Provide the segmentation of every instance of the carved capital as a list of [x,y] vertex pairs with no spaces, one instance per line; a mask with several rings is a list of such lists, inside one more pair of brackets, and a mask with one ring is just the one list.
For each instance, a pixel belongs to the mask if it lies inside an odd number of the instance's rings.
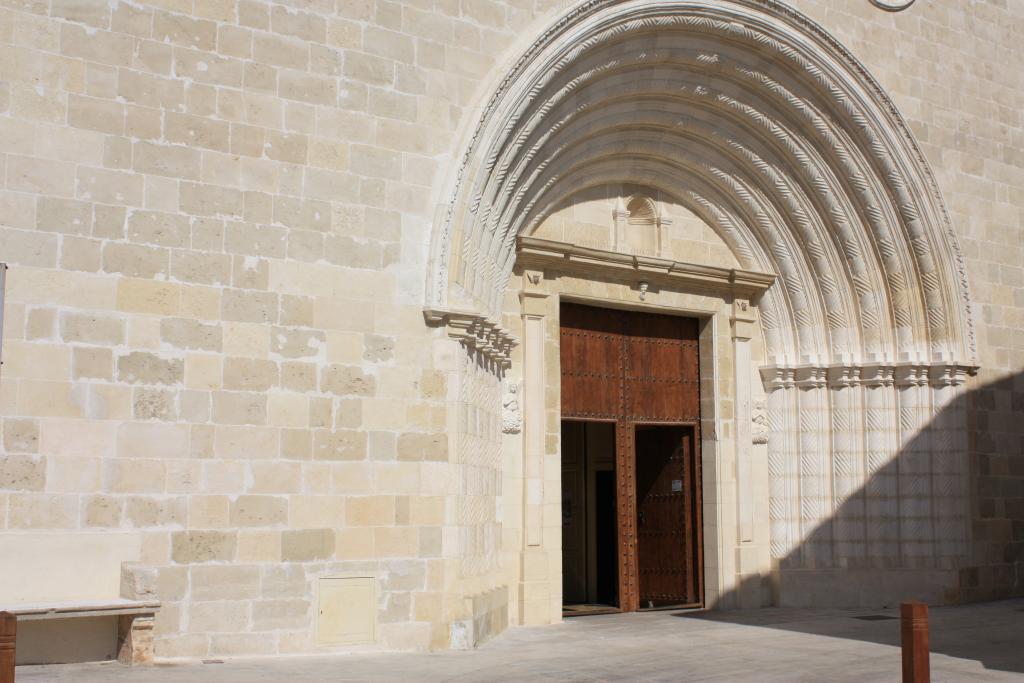
[[927,364],[914,362],[906,362],[895,365],[894,380],[895,385],[900,387],[915,386],[925,386],[928,384],[929,368]]
[[828,368],[823,366],[813,365],[802,365],[795,368],[795,383],[798,388],[807,390],[825,387],[827,383]]
[[963,364],[953,363],[938,363],[932,365],[929,369],[929,380],[931,385],[937,387],[959,386],[965,383],[968,377],[976,374],[977,368]]
[[861,366],[860,373],[861,382],[865,386],[874,388],[875,387],[892,386],[894,381],[894,366],[889,364],[881,363],[872,363]]
[[861,383],[861,374],[862,368],[854,365],[841,364],[830,366],[827,371],[827,377],[829,386],[835,388],[844,388],[856,386]]
[[762,367],[759,371],[766,390],[771,392],[781,389],[792,388],[795,384],[795,372],[794,368],[783,365],[772,365]]

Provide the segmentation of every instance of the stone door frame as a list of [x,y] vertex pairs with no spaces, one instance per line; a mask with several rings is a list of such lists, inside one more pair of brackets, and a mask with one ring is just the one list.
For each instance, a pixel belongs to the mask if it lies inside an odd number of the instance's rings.
[[522,624],[559,622],[562,613],[560,443],[561,410],[559,353],[560,303],[565,302],[697,318],[699,322],[701,397],[700,443],[703,465],[704,606],[710,607],[761,606],[764,583],[770,579],[766,470],[755,462],[766,460],[750,438],[756,373],[751,341],[757,337],[755,301],[775,282],[772,275],[580,248],[573,245],[520,236],[514,286],[518,294],[518,310],[506,312],[520,318],[520,345],[509,376],[522,382],[521,487],[521,520],[505,519],[506,526],[521,525],[515,619]]

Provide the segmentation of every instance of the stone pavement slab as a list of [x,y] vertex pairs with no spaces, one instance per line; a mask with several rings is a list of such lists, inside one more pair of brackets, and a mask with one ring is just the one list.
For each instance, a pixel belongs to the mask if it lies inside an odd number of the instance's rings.
[[[133,669],[114,663],[17,668],[17,683],[69,682],[80,683],[346,683],[379,681],[457,683],[494,681],[555,683],[615,681],[756,681],[760,683],[816,681],[871,683],[900,680],[899,622],[896,610],[825,610],[770,608],[761,610],[722,612],[662,612],[582,617],[551,626],[513,629],[472,652],[401,653],[231,660],[217,664],[175,664]],[[931,609],[932,681],[1024,681],[1024,599]]]

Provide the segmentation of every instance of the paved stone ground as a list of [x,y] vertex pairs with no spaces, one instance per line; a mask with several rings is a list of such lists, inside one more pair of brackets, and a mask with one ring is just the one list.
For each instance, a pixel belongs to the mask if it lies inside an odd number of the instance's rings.
[[[423,654],[388,654],[236,660],[218,664],[184,664],[131,669],[114,664],[18,667],[17,683],[39,683],[46,681],[160,683],[291,683],[377,681],[454,682],[485,681],[566,683],[572,681],[770,681],[890,682],[900,680],[899,623],[898,619],[864,620],[854,617],[869,615],[896,616],[896,611],[772,609],[754,611],[689,613],[667,612],[575,618],[555,626],[512,629],[476,651]],[[1024,681],[1024,599],[931,609],[932,681]]]

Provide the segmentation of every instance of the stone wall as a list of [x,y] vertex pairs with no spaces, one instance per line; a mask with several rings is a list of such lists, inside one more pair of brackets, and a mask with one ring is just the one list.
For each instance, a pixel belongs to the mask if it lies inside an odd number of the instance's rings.
[[[484,0],[469,2],[170,0],[137,3],[82,0],[0,2],[0,149],[4,160],[0,198],[0,258],[9,264],[4,322],[0,525],[10,537],[74,530],[122,530],[138,536],[141,549],[122,558],[159,568],[158,658],[305,651],[315,648],[315,578],[333,573],[370,572],[379,580],[379,641],[384,647],[417,648],[448,645],[446,590],[460,606],[462,587],[444,577],[462,575],[463,549],[486,537],[476,556],[495,546],[493,484],[476,483],[472,461],[448,470],[448,374],[435,363],[436,332],[426,329],[420,308],[432,189],[456,149],[455,132],[490,66],[534,11]],[[492,453],[480,465],[494,468],[494,426],[479,425]],[[470,419],[485,396],[472,390],[463,404]],[[8,586],[4,600],[34,598]],[[458,490],[467,502],[461,507],[445,504]],[[494,570],[473,559],[471,576]]]
[[[422,320],[430,226],[481,105],[505,75],[507,63],[572,3],[536,0],[316,0],[270,3],[253,0],[157,0],[131,3],[84,0],[0,0],[0,258],[9,264],[4,311],[0,527],[9,538],[115,529],[138,536],[138,552],[124,558],[158,568],[161,609],[154,628],[158,659],[316,650],[314,580],[323,575],[370,572],[379,578],[379,644],[397,648],[447,647],[468,595],[500,593],[522,560],[514,553],[491,558],[501,516],[488,500],[497,487],[497,379],[462,366],[461,348]],[[921,0],[903,14],[882,13],[865,0],[795,0],[792,4],[831,31],[876,77],[910,124],[936,176],[968,263],[982,370],[970,399],[974,557],[961,576],[965,598],[995,597],[1024,591],[1024,470],[1018,419],[1024,388],[1016,376],[1024,367],[1024,249],[1020,241],[1024,177],[1024,73],[1020,34],[1024,8],[1011,1]],[[479,411],[481,422],[461,434],[459,411]],[[505,511],[520,512],[517,492],[503,491]]]

